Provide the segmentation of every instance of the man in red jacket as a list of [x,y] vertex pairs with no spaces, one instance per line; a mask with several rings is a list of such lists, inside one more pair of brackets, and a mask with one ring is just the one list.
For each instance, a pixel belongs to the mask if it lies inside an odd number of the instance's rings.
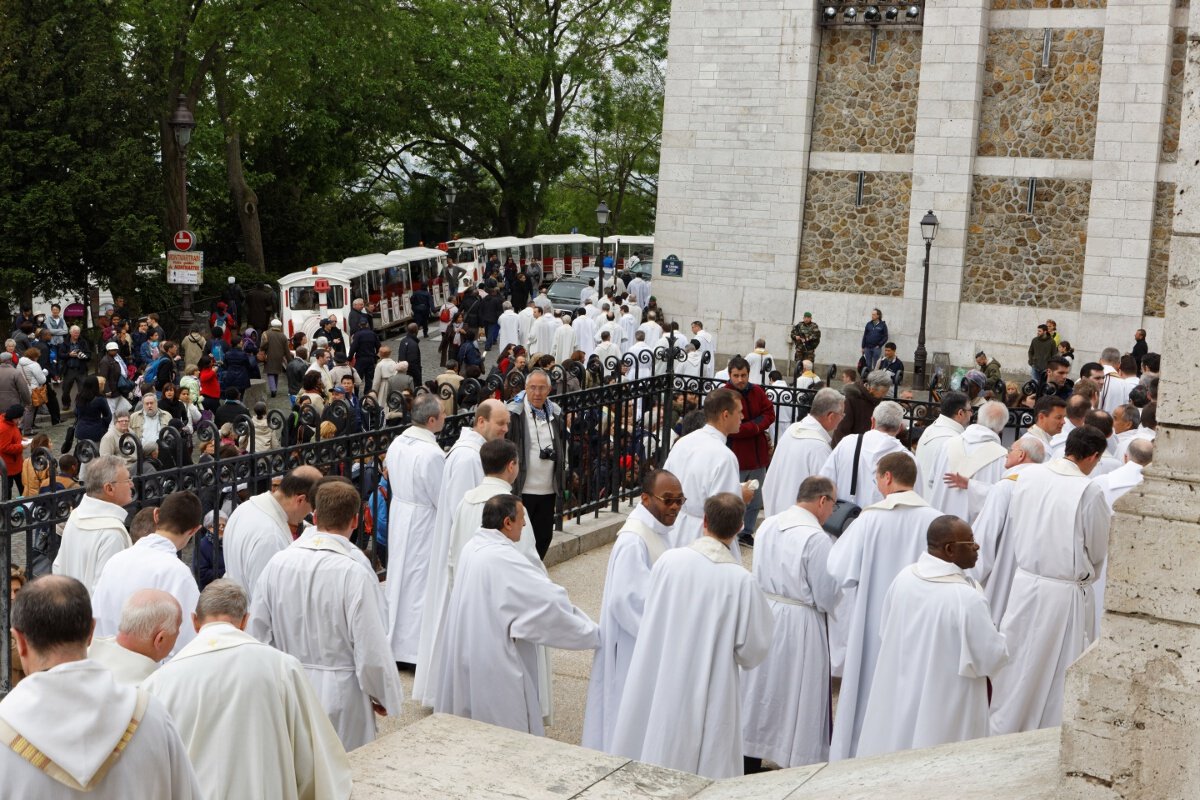
[[763,505],[761,488],[770,460],[770,442],[767,434],[775,420],[775,411],[772,401],[760,384],[750,382],[750,365],[744,357],[737,356],[729,361],[729,381],[727,386],[738,393],[741,398],[743,409],[743,420],[738,432],[728,437],[728,444],[737,458],[741,481],[755,479],[760,484],[746,508],[743,530],[739,535],[739,542],[746,546],[753,546],[753,534],[758,514]]

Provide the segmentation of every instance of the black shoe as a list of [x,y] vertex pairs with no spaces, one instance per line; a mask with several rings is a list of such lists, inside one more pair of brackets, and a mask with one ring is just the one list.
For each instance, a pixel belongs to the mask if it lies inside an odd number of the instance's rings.
[[415,665],[409,662],[396,661],[396,666],[399,671],[411,672],[415,672]]
[[277,393],[275,392],[271,392],[270,396],[271,398],[275,398],[277,395]]
[[743,546],[753,548],[754,544],[754,540],[753,535],[746,532],[743,532],[738,535],[738,542]]

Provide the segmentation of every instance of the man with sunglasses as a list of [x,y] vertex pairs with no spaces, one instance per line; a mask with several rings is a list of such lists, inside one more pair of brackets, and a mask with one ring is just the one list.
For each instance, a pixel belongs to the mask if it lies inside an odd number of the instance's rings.
[[860,757],[968,740],[988,736],[988,678],[1009,661],[1006,638],[998,632],[979,584],[963,572],[975,565],[980,550],[969,525],[954,515],[943,515],[932,521],[927,532],[927,549],[913,566],[901,571],[893,582],[884,601],[881,648],[858,749]]
[[612,735],[650,583],[650,574],[655,562],[671,546],[669,534],[686,500],[679,479],[669,471],[652,469],[645,474],[642,483],[641,503],[630,513],[612,548],[606,577],[600,617],[602,646],[595,654],[589,685],[582,744],[586,747],[612,753]]

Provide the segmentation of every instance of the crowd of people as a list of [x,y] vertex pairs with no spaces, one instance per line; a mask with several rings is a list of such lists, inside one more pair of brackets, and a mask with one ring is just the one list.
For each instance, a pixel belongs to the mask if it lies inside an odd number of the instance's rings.
[[[96,346],[51,318],[20,324],[55,352],[43,384],[76,410],[74,436],[97,445],[83,469],[68,452],[53,471],[4,450],[6,432],[33,433],[18,401],[0,424],[0,446],[15,492],[83,485],[83,495],[34,580],[13,582],[14,691],[0,705],[0,719],[30,744],[5,756],[23,796],[59,796],[61,785],[116,797],[133,785],[161,787],[163,796],[227,796],[249,774],[269,796],[346,797],[351,783],[345,753],[376,738],[376,716],[396,713],[405,699],[398,672],[414,671],[412,700],[432,709],[540,735],[552,718],[551,649],[595,650],[582,742],[589,747],[714,778],[922,746],[1059,724],[1064,670],[1096,636],[1102,604],[1108,523],[1114,500],[1137,485],[1153,454],[1158,359],[1107,348],[1070,382],[1071,361],[1051,355],[1017,401],[1035,420],[1021,438],[1005,442],[1010,397],[982,352],[958,391],[945,391],[931,425],[913,425],[896,402],[898,361],[884,329],[878,351],[829,388],[812,368],[820,336],[810,313],[792,333],[802,362],[786,382],[763,341],[716,372],[717,339],[697,319],[688,338],[663,317],[646,285],[586,291],[576,312],[557,316],[532,275],[502,271],[442,308],[441,373],[422,369],[420,339],[430,319],[415,320],[394,350],[379,340],[361,299],[348,336],[327,318],[312,341],[285,338],[269,309],[260,337],[248,298],[228,298],[214,308],[208,330],[165,342],[154,316],[107,319]],[[158,464],[163,430],[264,418],[238,401],[255,370],[267,379],[267,392],[293,395],[293,422],[252,445],[237,434],[210,444],[236,453],[302,442],[316,419],[331,435],[386,422],[387,406],[366,399],[401,395],[405,424],[366,482],[306,465],[278,477],[222,488],[215,501],[183,490],[136,511],[132,484],[145,465],[121,443],[129,433]],[[564,498],[614,463],[641,494],[612,547],[598,624],[573,604],[543,565]],[[610,370],[556,371],[590,380],[633,380],[663,367],[637,354],[673,343],[684,351],[678,370],[718,386],[666,433],[655,402],[628,401],[628,413],[567,414],[553,399],[552,367],[612,359]],[[481,396],[457,393],[495,350],[494,374],[523,376]],[[814,389],[805,409],[775,406],[765,385]],[[466,408],[475,413],[447,452],[440,443],[447,417]],[[16,358],[0,360],[0,391],[20,392],[23,368]],[[661,433],[673,442],[664,463],[647,441]],[[831,676],[841,677],[836,716],[831,720]],[[98,745],[81,751],[62,729]]]

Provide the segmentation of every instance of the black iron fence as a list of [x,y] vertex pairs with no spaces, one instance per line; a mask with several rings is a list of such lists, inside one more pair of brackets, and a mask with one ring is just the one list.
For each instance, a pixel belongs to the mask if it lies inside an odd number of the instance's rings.
[[[391,441],[408,427],[411,396],[393,393],[382,407],[367,399],[359,410],[335,401],[319,416],[309,404],[291,412],[271,411],[266,421],[274,447],[260,451],[259,439],[265,432],[248,415],[239,418],[224,430],[232,448],[222,448],[222,427],[205,419],[186,432],[173,427],[163,430],[149,454],[135,435],[125,433],[118,442],[120,452],[130,463],[135,498],[127,508],[129,516],[179,490],[196,492],[206,513],[215,510],[229,513],[250,496],[271,489],[272,483],[297,466],[308,465],[353,481],[366,503],[378,485],[381,465]],[[562,530],[564,520],[619,509],[621,501],[638,495],[644,471],[663,464],[687,412],[702,407],[705,395],[727,383],[710,377],[711,361],[676,348],[641,349],[601,363],[594,355],[586,365],[570,362],[551,369],[552,397],[564,416],[567,454],[560,462],[564,481],[556,512],[556,529]],[[58,548],[59,532],[84,492],[82,488],[48,490],[25,497],[10,497],[8,486],[0,480],[0,558],[23,567],[31,577],[49,572]],[[473,409],[484,399],[520,400],[526,376],[513,372],[435,388],[449,414],[437,440],[447,450],[474,418]],[[770,385],[764,387],[777,412],[771,439],[807,413],[817,389]],[[8,593],[0,593],[0,694],[9,689]],[[911,436],[937,416],[936,403],[900,399]],[[31,454],[33,468],[48,487],[58,487],[57,463],[52,453],[42,449]],[[84,467],[100,453],[95,442],[79,441],[74,452]],[[1009,414],[1014,436],[1032,422],[1028,410],[1016,409]],[[360,524],[355,543],[373,556],[374,540]],[[220,540],[215,530],[203,533],[220,559]]]

